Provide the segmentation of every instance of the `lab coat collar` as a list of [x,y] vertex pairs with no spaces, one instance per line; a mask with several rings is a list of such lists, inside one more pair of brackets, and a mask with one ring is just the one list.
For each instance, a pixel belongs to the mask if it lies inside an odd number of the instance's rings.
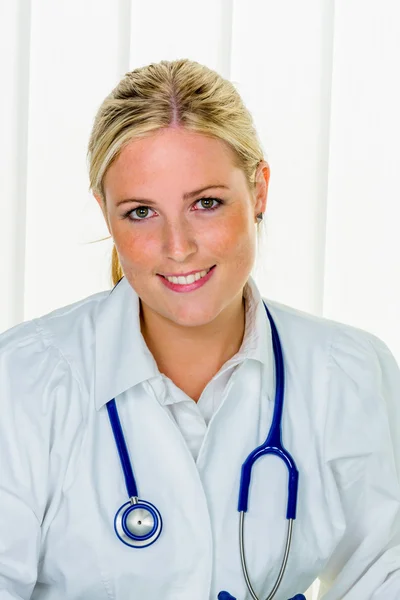
[[[155,359],[149,350],[141,332],[140,321],[140,298],[124,276],[100,304],[95,322],[95,404],[97,411],[111,399],[142,382],[160,375]],[[246,359],[254,359],[265,365],[268,374],[273,372],[274,365],[270,324],[263,304],[263,300],[253,278],[250,276],[244,289],[246,318],[245,333],[240,351],[229,361],[229,365],[239,363]]]

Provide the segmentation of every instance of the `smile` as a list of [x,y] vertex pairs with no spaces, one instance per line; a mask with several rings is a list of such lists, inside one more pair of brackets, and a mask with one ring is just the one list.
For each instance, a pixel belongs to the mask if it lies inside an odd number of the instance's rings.
[[165,276],[157,275],[160,279],[160,280],[166,287],[175,292],[184,293],[194,291],[205,285],[212,277],[216,267],[215,265],[207,270],[185,277],[183,276],[166,278]]
[[212,267],[210,269],[193,274],[188,276],[168,277],[162,276],[166,279],[171,282],[176,284],[187,285],[195,282],[204,277],[210,271]]

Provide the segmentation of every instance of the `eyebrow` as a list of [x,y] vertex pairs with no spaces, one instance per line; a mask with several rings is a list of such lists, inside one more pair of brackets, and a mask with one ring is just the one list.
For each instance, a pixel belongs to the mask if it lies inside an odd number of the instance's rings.
[[[213,188],[220,188],[229,189],[229,187],[225,185],[221,184],[212,184],[193,191],[184,193],[183,198],[185,200],[189,199],[197,195],[206,190]],[[119,200],[116,204],[117,207],[125,203],[134,202],[143,202],[150,205],[155,205],[158,203],[149,199],[139,198],[130,198],[126,199]]]

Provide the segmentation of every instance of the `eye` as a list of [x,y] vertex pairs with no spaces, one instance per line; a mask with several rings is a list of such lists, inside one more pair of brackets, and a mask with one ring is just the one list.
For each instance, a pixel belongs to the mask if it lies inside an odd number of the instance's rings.
[[[224,204],[224,201],[213,197],[203,197],[194,202],[195,205],[201,202],[206,202],[206,207],[203,203],[203,209],[198,209],[194,212],[211,212],[219,208],[219,206]],[[132,221],[143,221],[150,220],[149,218],[145,218],[147,215],[147,212],[144,216],[143,213],[137,218],[132,217],[133,214],[140,215],[140,211],[147,211],[152,210],[149,206],[141,205],[132,210],[128,211],[122,218],[127,218]],[[211,204],[213,202],[218,203],[214,206],[207,206],[207,204]]]

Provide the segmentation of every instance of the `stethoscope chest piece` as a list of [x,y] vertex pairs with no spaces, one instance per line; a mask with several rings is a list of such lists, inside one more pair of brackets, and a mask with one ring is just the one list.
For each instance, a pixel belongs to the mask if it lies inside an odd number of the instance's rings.
[[148,502],[134,497],[128,502],[122,505],[115,515],[114,524],[115,531],[120,540],[127,545],[138,548],[149,546],[157,540],[162,530],[162,521],[161,514],[155,506]]

